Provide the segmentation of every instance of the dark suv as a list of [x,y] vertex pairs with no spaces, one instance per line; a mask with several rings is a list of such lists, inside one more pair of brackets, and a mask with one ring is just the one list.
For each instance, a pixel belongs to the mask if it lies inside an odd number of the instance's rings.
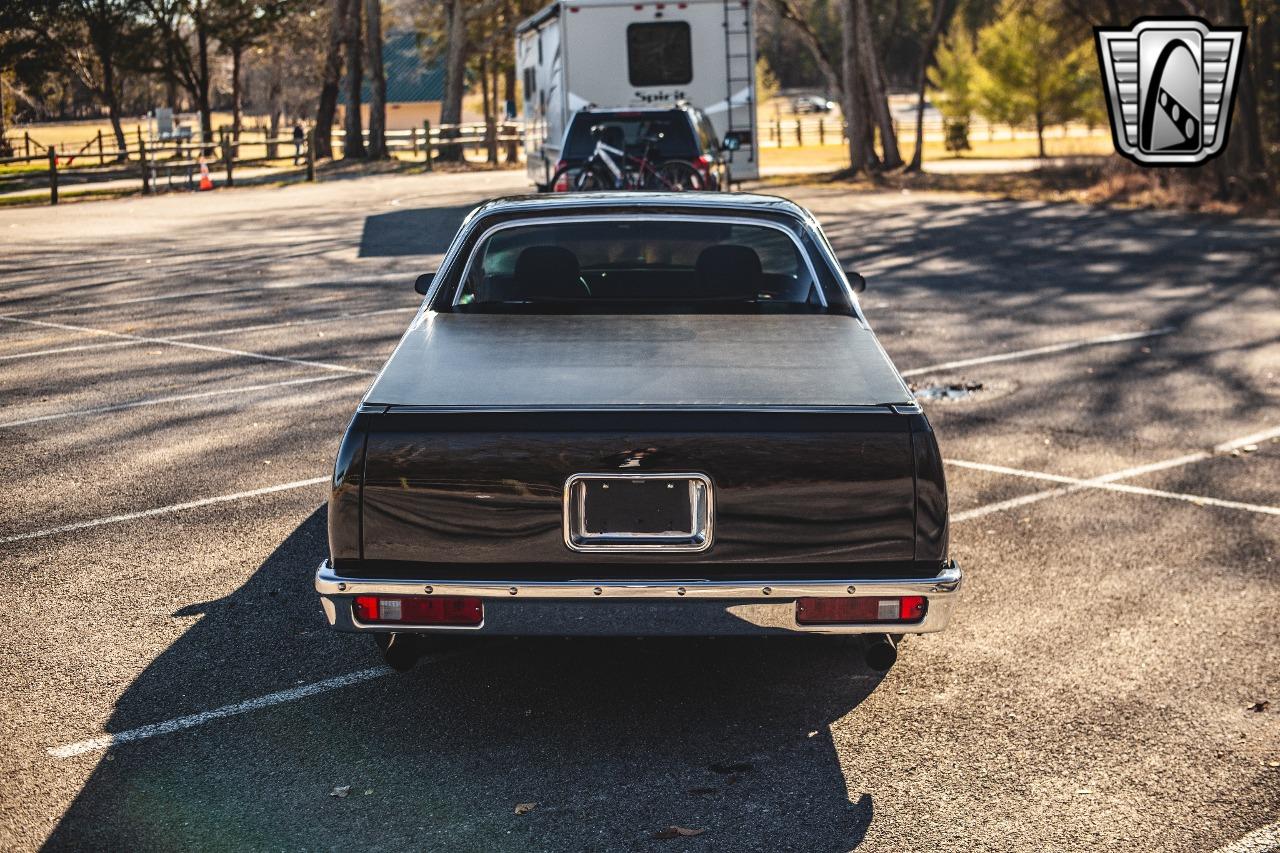
[[[728,165],[712,123],[701,111],[685,105],[675,107],[589,108],[578,111],[569,122],[556,171],[564,167],[581,164],[592,156],[599,133],[593,134],[593,128],[604,128],[611,139],[621,139],[628,156],[642,158],[648,145],[654,146],[652,153],[660,160],[683,160],[693,165],[702,176],[706,190],[729,189]],[[566,181],[560,181],[564,185],[547,187],[552,192],[568,191]]]

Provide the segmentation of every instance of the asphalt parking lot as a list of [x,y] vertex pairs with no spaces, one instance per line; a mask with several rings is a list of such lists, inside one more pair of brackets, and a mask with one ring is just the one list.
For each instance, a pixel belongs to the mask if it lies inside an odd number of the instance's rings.
[[[895,668],[880,677],[844,644],[791,641],[498,641],[424,662],[406,676],[389,672],[367,638],[330,633],[310,584],[325,551],[324,486],[343,425],[415,310],[414,275],[433,268],[465,212],[488,196],[524,190],[520,174],[385,177],[310,186],[0,211],[0,428],[3,655],[0,665],[0,846],[9,849],[858,850],[1273,850],[1280,836],[1280,224],[928,194],[861,194],[801,184],[777,190],[814,210],[840,254],[867,274],[864,309],[896,364],[922,389],[977,386],[965,399],[925,401],[949,464],[954,550],[968,577],[949,632],[907,640]],[[671,825],[703,832],[657,839]]]

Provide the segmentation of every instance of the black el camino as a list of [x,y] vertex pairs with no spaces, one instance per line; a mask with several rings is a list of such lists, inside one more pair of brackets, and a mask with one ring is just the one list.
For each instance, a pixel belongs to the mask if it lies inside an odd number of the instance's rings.
[[869,327],[856,300],[862,277],[843,271],[813,215],[789,201],[765,196],[687,193],[536,196],[488,202],[467,216],[436,274],[418,279],[423,305],[357,409],[338,452],[328,511],[330,556],[314,579],[326,616],[336,630],[373,633],[393,667],[406,668],[422,652],[425,635],[861,635],[869,665],[890,667],[900,635],[943,630],[961,585],[961,570],[949,557],[947,500],[940,451],[927,419]]

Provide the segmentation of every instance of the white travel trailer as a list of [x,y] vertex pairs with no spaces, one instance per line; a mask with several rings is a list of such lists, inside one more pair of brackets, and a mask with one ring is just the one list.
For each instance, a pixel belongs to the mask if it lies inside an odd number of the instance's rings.
[[616,0],[557,0],[516,27],[516,60],[523,84],[523,110],[528,173],[537,185],[547,185],[556,167],[568,121],[576,111],[591,104],[600,107],[652,106],[683,101],[703,112],[711,121],[719,137],[736,136],[741,146],[728,154],[732,181],[758,177],[755,114],[755,47],[751,0],[680,0],[676,2],[620,2]]

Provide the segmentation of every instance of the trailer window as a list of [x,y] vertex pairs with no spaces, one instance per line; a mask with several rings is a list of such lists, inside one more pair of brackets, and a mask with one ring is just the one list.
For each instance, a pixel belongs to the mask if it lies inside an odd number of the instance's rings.
[[652,22],[630,24],[627,30],[629,84],[637,86],[683,85],[692,81],[692,50],[690,25],[685,22]]

